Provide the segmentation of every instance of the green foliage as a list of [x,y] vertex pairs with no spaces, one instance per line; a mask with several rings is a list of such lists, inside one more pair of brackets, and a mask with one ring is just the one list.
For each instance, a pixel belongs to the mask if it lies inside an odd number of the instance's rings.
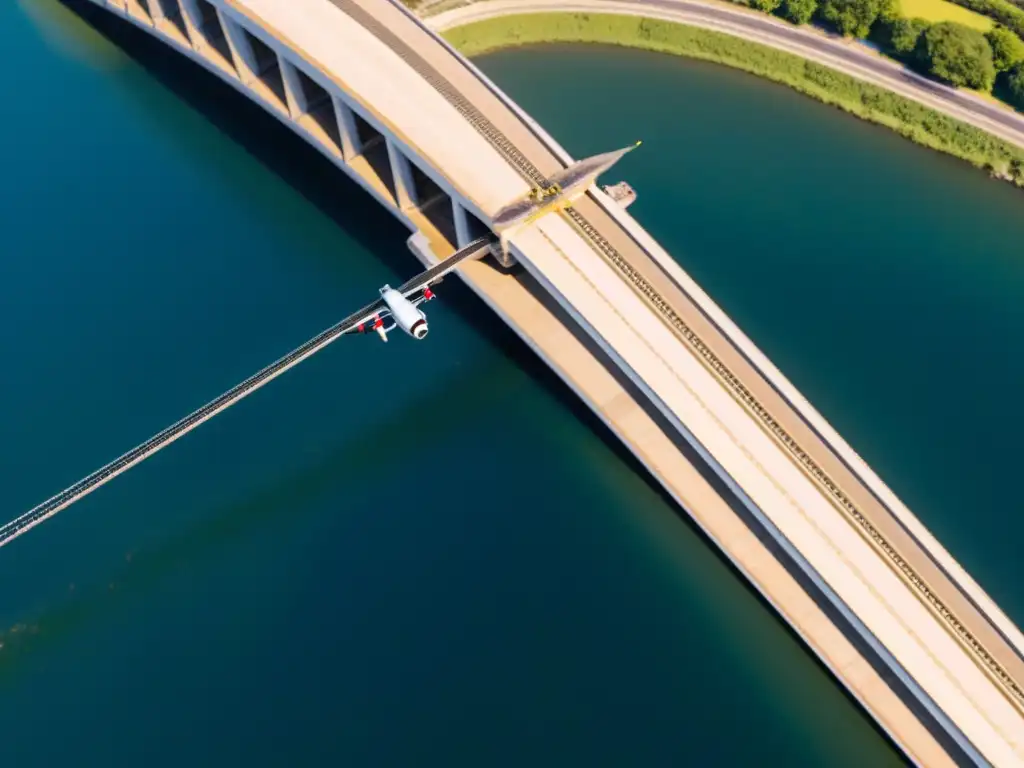
[[996,73],[992,58],[992,51],[984,35],[977,31],[952,22],[941,22],[930,27],[921,35],[918,50],[921,62],[933,76],[950,84],[985,90],[990,90],[994,82]]
[[1003,0],[950,0],[956,4],[991,18],[1007,27],[1020,37],[1024,39],[1024,9]]
[[[1009,176],[1012,168],[1024,165],[1024,149],[890,91],[779,50],[717,32],[667,22],[607,14],[548,13],[519,15],[474,23],[443,33],[464,55],[475,55],[499,48],[546,42],[573,42],[615,44],[723,63],[789,86],[816,99],[892,129],[918,143],[954,155],[980,167],[989,166]],[[1018,73],[1019,93],[1024,100],[1024,73]]]
[[894,0],[823,0],[821,7],[821,14],[824,19],[832,24],[845,36],[866,38],[875,22],[896,17],[896,6]]
[[1018,63],[1008,74],[1006,79],[1007,91],[1011,103],[1019,110],[1024,111],[1024,63]]
[[808,24],[818,9],[818,0],[783,0],[782,5],[782,15],[790,21],[796,24]]
[[994,67],[1000,71],[1005,71],[1010,69],[1019,62],[1024,61],[1024,42],[1011,30],[1002,26],[997,26],[985,35],[992,50]]
[[757,10],[770,13],[776,10],[781,4],[782,0],[748,0],[749,6]]
[[887,46],[894,55],[900,58],[909,58],[915,51],[922,35],[930,26],[930,22],[924,19],[916,18],[909,19],[905,18],[899,18],[892,21],[888,26]]

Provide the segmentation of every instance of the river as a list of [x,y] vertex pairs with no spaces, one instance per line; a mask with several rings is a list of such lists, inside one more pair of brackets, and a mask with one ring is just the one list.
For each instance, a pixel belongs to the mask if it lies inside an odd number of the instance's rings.
[[[432,306],[430,341],[350,339],[332,347],[0,553],[0,721],[5,765],[509,765],[885,765],[900,758],[852,701],[549,373],[461,286],[446,280]],[[485,56],[480,64],[578,157],[644,138],[621,172],[640,192],[634,213],[812,400],[1019,623],[1024,616],[1024,585],[1014,543],[1024,526],[1000,483],[1015,475],[1021,412],[1003,410],[996,395],[1022,387],[1024,330],[1021,196],[977,172],[774,86],[722,68],[619,50],[543,48]],[[1,438],[4,517],[13,517],[158,430],[364,303],[369,292],[416,271],[399,225],[285,129],[205,74],[120,25],[102,24],[103,36],[52,0],[21,0],[0,6],[2,219],[6,253],[0,263]]]

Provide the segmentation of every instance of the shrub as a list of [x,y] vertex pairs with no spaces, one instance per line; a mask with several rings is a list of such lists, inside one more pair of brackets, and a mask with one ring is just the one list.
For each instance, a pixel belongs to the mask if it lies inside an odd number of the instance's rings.
[[1008,74],[1006,81],[1007,85],[1007,90],[1011,103],[1018,109],[1024,111],[1024,63],[1018,63]]
[[782,0],[748,0],[749,6],[757,10],[770,13],[776,10],[781,4]]
[[833,25],[845,36],[866,38],[876,21],[896,18],[896,8],[894,0],[824,0],[821,6],[822,17]]
[[807,24],[812,18],[818,7],[818,0],[783,0],[782,7],[782,15],[790,21],[796,24]]
[[992,49],[994,66],[1000,71],[1008,70],[1018,63],[1024,60],[1024,41],[1008,28],[1001,26],[997,26],[985,35]]
[[921,36],[918,52],[922,63],[932,75],[955,86],[963,86],[984,90],[991,90],[996,73],[992,58],[992,51],[984,35],[977,31],[953,22],[941,22],[928,28]]

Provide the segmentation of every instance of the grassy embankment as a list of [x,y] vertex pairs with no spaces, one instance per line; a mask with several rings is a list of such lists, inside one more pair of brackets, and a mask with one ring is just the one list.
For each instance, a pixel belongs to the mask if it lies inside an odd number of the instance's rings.
[[[472,56],[503,48],[547,42],[570,42],[611,44],[691,57],[735,67],[785,85],[872,122],[884,125],[920,144],[958,157],[1008,179],[1011,167],[1024,168],[1024,149],[1016,146],[892,92],[783,51],[713,31],[663,21],[607,14],[546,13],[520,15],[478,22],[447,31],[444,36],[465,55]],[[1016,185],[1024,187],[1024,177],[1017,176]]]
[[903,16],[909,18],[920,18],[935,23],[947,21],[961,24],[978,30],[984,33],[992,29],[996,25],[992,19],[952,3],[947,0],[899,0],[900,9]]

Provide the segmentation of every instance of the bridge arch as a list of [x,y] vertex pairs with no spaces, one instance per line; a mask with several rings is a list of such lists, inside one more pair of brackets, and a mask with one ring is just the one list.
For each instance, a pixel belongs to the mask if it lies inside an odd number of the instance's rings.
[[[491,194],[481,190],[478,175],[465,159],[471,157],[480,164],[472,143],[483,141],[463,120],[450,121],[450,106],[434,93],[418,99],[419,122],[438,127],[415,133],[428,135],[426,143],[410,129],[409,111],[397,116],[373,104],[347,83],[336,65],[322,64],[283,29],[260,15],[261,0],[90,0],[95,4],[114,10],[192,59],[285,123],[358,184],[413,232],[421,232],[435,257],[442,258],[490,229],[490,214],[512,195],[527,191],[528,185],[497,156],[493,176],[503,177],[505,193]],[[325,38],[335,32],[338,48],[348,48],[349,57],[387,58],[388,51],[373,51],[369,40],[359,40],[359,35],[345,35],[344,13],[330,3],[297,1],[322,16]],[[461,143],[464,147],[462,162],[448,162]],[[391,53],[390,73],[406,66]],[[439,126],[462,135],[441,137]],[[443,147],[447,157],[440,157],[432,148]]]

